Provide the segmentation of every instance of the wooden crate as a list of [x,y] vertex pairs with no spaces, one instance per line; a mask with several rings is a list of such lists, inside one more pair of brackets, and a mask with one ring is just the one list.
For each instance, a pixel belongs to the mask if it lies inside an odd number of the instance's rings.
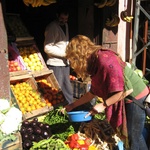
[[[39,93],[41,93],[38,90],[36,82],[33,76],[29,74],[27,75],[23,75],[19,76],[11,77],[10,83],[11,85],[15,85],[17,83],[25,82],[31,85],[32,88]],[[27,112],[23,114],[23,120],[28,119],[35,118],[33,117],[39,116],[45,114],[54,108],[52,107],[44,106],[44,107],[36,109],[37,110],[32,110],[31,112]],[[17,98],[14,93],[12,89],[12,86],[11,88],[12,92],[12,96],[13,94],[15,98],[16,99],[12,98],[14,104],[17,104],[20,110],[21,110],[21,108],[18,101],[17,102]],[[43,98],[41,96],[41,101],[45,102]]]
[[[37,74],[43,72],[45,70],[47,70],[47,67],[45,62],[42,56],[42,55],[39,50],[34,40],[29,40],[31,41],[25,41],[25,42],[23,41],[17,42],[17,46],[21,56],[26,66],[25,59],[24,58],[24,57],[21,52],[21,49],[25,49],[24,51],[28,53],[29,54],[25,57],[29,58],[29,56],[30,56],[36,53],[38,57],[38,58],[40,61],[43,67],[42,69],[38,70],[31,69],[31,67],[29,69],[26,65],[27,68],[28,71],[32,74]],[[32,62],[33,64],[32,66],[34,66],[34,61]],[[31,52],[31,49],[34,50],[34,53],[33,52],[32,50]]]
[[[68,103],[65,98],[63,94],[60,86],[52,70],[46,70],[40,73],[36,74],[33,75],[37,83],[39,90],[43,95],[44,99],[52,103],[53,107],[56,107],[60,105],[66,105]],[[38,82],[39,80],[43,80],[41,79],[45,79],[47,83],[51,85],[51,87],[48,87],[47,85],[46,90],[49,90],[49,92],[47,91],[46,93],[48,94],[46,99],[45,94],[44,88],[43,90],[39,83]],[[57,93],[54,94],[51,94],[52,90],[53,88],[55,93],[56,91],[54,90],[57,90]],[[53,101],[56,100],[56,103]],[[52,99],[51,101],[49,100]],[[50,96],[52,95],[52,97]]]
[[0,142],[0,150],[22,150],[23,149],[22,146],[22,138],[20,132],[14,134],[16,138],[14,141],[9,140],[2,142]]

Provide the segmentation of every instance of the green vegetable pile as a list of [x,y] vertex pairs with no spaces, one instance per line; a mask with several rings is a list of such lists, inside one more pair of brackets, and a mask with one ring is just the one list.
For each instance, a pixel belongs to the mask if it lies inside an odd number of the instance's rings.
[[41,140],[40,142],[33,142],[33,146],[29,149],[32,150],[39,150],[43,149],[47,150],[45,149],[52,150],[70,150],[70,148],[68,148],[64,142],[60,139],[59,139],[53,135],[54,136],[52,136],[48,139]]
[[81,123],[78,123],[70,122],[67,114],[62,114],[62,112],[60,111],[62,107],[60,106],[59,108],[55,109],[54,109],[48,113],[48,115],[44,118],[43,123],[45,123],[49,124],[51,129],[52,135],[54,135],[58,137],[63,141],[65,141],[70,134],[73,134],[77,132],[79,128],[80,124]]

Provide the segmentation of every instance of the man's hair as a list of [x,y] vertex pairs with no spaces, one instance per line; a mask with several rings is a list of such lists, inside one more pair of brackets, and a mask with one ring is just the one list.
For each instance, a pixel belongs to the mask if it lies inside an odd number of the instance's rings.
[[69,15],[69,10],[68,6],[64,5],[66,6],[62,5],[64,6],[60,5],[57,10],[56,14],[59,16],[61,14]]

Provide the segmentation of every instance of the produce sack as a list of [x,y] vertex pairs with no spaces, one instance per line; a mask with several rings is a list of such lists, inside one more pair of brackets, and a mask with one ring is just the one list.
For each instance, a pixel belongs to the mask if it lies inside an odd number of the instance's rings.
[[15,43],[12,43],[8,45],[8,46],[9,60],[13,60],[17,62],[18,62],[18,63],[21,68],[21,70],[26,70],[26,68],[22,59],[19,53],[19,51],[18,51]]

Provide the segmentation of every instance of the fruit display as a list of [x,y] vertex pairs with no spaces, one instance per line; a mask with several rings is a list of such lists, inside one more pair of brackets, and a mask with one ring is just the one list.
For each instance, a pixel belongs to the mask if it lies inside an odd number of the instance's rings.
[[111,18],[107,18],[106,22],[106,26],[110,27],[114,27],[118,26],[118,25],[120,21],[120,19],[117,14],[113,14]]
[[39,123],[38,118],[35,117],[35,118],[30,121],[28,120],[24,120],[22,123],[20,131],[22,138],[22,145],[23,145],[22,147],[26,150],[30,149],[33,145],[34,142],[38,142],[44,139],[47,139],[52,136],[51,130],[49,125],[45,123],[40,122]]
[[22,57],[26,67],[27,67],[28,70],[35,71],[39,71],[43,69],[44,67],[43,63],[42,62],[40,57],[39,57],[37,49],[35,45],[30,45],[32,46],[22,46],[18,47],[21,57]]
[[20,71],[22,70],[18,62],[13,60],[9,60],[8,63],[9,68],[9,72]]
[[30,82],[28,81],[23,81],[15,82],[10,84],[12,92],[14,93],[14,97],[15,96],[20,109],[21,110],[23,114],[34,111],[34,110],[39,109],[46,106],[46,105],[45,101],[42,101],[40,93],[34,88],[32,86],[30,83],[32,80]]
[[56,3],[56,0],[23,0],[23,1],[26,6],[30,6],[30,4],[33,8],[34,7],[47,6],[51,4]]
[[24,70],[26,69],[25,64],[24,66],[23,61],[19,54],[15,43],[12,43],[8,45],[8,59],[9,57],[8,62],[9,72],[12,72]]
[[56,88],[52,86],[52,84],[45,79],[38,79],[36,80],[37,82],[39,91],[41,92],[41,96],[43,97],[46,102],[46,103],[48,106],[55,105],[59,104],[65,101],[64,97],[61,91],[60,91]]

